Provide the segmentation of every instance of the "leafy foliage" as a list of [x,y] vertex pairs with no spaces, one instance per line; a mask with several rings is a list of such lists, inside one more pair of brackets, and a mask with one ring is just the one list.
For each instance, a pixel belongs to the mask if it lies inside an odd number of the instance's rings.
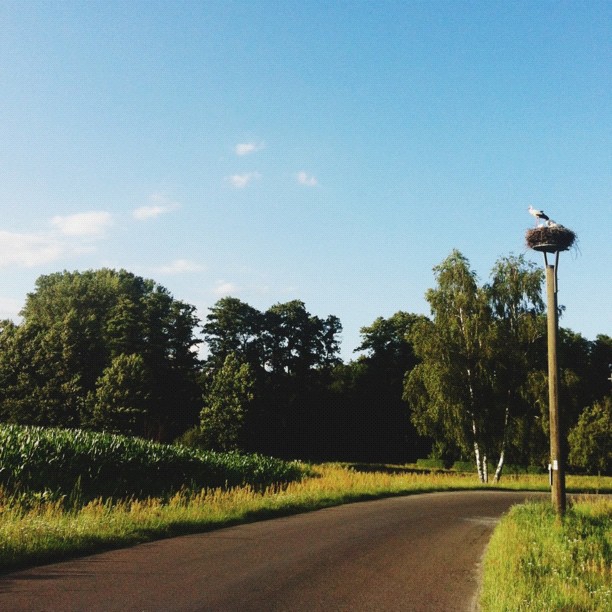
[[569,432],[569,441],[570,449],[569,460],[570,464],[583,468],[592,473],[612,474],[612,398],[609,396],[585,409],[574,428]]
[[338,432],[336,445],[344,449],[346,456],[359,460],[377,461],[381,460],[401,462],[414,460],[427,453],[428,445],[417,433],[410,420],[410,406],[402,399],[403,381],[406,372],[411,370],[417,362],[409,335],[414,326],[426,318],[399,310],[388,318],[379,317],[370,325],[361,328],[362,343],[354,350],[366,352],[354,361],[335,369],[332,383],[335,396],[331,406],[337,413],[338,424],[333,429]]
[[93,405],[92,410],[92,422],[98,427],[114,433],[135,434],[142,431],[147,412],[147,407],[150,400],[150,381],[141,355],[132,355],[120,354],[112,360],[111,364],[103,372],[96,382],[95,393],[89,398]]
[[263,341],[262,337],[263,329],[263,314],[253,307],[237,298],[228,296],[221,299],[209,309],[209,313],[206,318],[207,322],[203,325],[204,337],[210,353],[208,361],[210,367],[220,367],[229,354],[237,354],[243,362],[261,367],[263,363]]
[[469,267],[469,261],[455,250],[445,261],[434,269],[438,287],[428,290],[426,297],[431,307],[433,319],[416,326],[412,337],[417,355],[422,362],[408,375],[405,398],[412,402],[414,423],[419,430],[455,445],[461,454],[466,455],[474,448],[479,472],[482,468],[481,462],[486,455],[486,438],[487,410],[492,402],[490,379],[490,325],[491,315],[484,292],[478,286],[475,274]]
[[103,496],[115,497],[160,495],[185,487],[206,488],[250,484],[262,487],[272,483],[291,480],[299,477],[301,473],[298,465],[259,455],[208,452],[150,442],[142,439],[87,431],[12,425],[0,425],[0,483],[11,490],[48,491],[71,494],[77,486],[84,498]]
[[[0,334],[0,419],[11,422],[78,427],[99,425],[115,427],[123,424],[135,433],[158,440],[171,439],[178,428],[183,430],[197,419],[200,392],[196,383],[199,365],[194,349],[199,341],[193,336],[197,321],[194,307],[174,299],[164,287],[127,272],[104,269],[95,271],[56,273],[40,277],[22,312],[22,325],[3,325]],[[111,413],[117,418],[120,410],[136,410],[140,417],[114,422]]]
[[201,420],[200,427],[202,440],[207,448],[224,451],[235,450],[239,447],[239,435],[244,422],[248,404],[253,400],[254,377],[248,364],[240,362],[234,354],[230,353],[225,359],[222,367],[213,374],[211,383],[204,399],[205,403],[200,416]]
[[[322,436],[321,425],[323,407],[331,370],[340,364],[338,335],[342,329],[339,320],[332,315],[322,318],[308,312],[303,302],[299,300],[276,304],[263,313],[236,298],[226,297],[218,301],[210,310],[203,328],[210,353],[206,363],[206,397],[202,425],[212,424],[215,431],[215,445],[226,444],[219,439],[218,416],[230,409],[227,402],[223,410],[216,388],[226,384],[229,378],[225,376],[217,380],[215,374],[221,371],[228,356],[233,354],[240,362],[249,365],[252,377],[249,393],[253,396],[244,419],[242,442],[247,449],[274,455],[292,457],[317,454]],[[237,437],[233,432],[231,436],[234,441]],[[235,418],[228,423],[237,423]]]
[[[0,422],[104,430],[167,442],[188,431],[183,439],[191,445],[220,449],[237,448],[281,457],[386,462],[412,461],[427,455],[449,462],[468,459],[477,447],[482,471],[493,458],[523,466],[548,464],[548,407],[545,328],[540,290],[543,272],[520,257],[503,257],[495,264],[489,283],[481,285],[463,255],[456,251],[435,269],[437,285],[426,294],[433,314],[430,318],[400,311],[387,318],[379,317],[361,329],[360,356],[345,364],[338,358],[341,324],[337,317],[312,315],[301,300],[277,303],[263,312],[236,298],[224,297],[211,308],[203,328],[208,351],[205,362],[198,359],[195,308],[175,299],[163,286],[120,269],[41,275],[23,310],[23,324],[0,320]],[[612,339],[602,334],[593,342],[563,327],[559,334],[560,404],[564,435],[577,424],[585,407],[602,401],[609,393],[608,368],[612,360]],[[233,355],[241,366],[230,373],[224,370],[228,358]],[[585,469],[596,469],[592,452],[587,460],[575,459]],[[239,374],[243,364],[250,374]],[[204,415],[204,428],[197,425]]]
[[521,388],[527,383],[529,371],[539,366],[534,348],[542,334],[540,316],[543,306],[540,291],[542,273],[520,258],[503,258],[495,265],[491,284],[480,287],[467,259],[455,250],[445,261],[434,269],[438,286],[426,293],[434,318],[415,326],[411,336],[416,354],[421,361],[406,378],[405,396],[413,408],[412,420],[419,431],[434,438],[439,455],[467,457],[473,451],[477,470],[482,480],[487,480],[487,459],[497,454],[500,469],[508,444],[512,442],[513,424],[529,409]]
[[302,375],[312,369],[332,366],[338,363],[339,342],[337,337],[342,329],[339,319],[331,314],[324,319],[309,313],[301,300],[275,304],[263,313],[236,298],[226,297],[219,300],[210,310],[203,328],[210,353],[208,364],[214,368],[220,368],[228,354],[235,354],[241,361],[249,364],[254,368],[262,368],[269,372]]

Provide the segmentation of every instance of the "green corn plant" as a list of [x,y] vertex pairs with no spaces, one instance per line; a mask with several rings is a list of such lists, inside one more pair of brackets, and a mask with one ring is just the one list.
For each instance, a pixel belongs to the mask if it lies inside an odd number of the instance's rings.
[[52,491],[62,494],[71,494],[78,482],[80,493],[85,499],[101,496],[115,497],[159,495],[172,492],[184,487],[206,488],[227,487],[249,484],[256,487],[265,487],[276,482],[289,481],[300,477],[301,471],[297,464],[255,454],[227,453],[189,449],[185,447],[152,443],[142,439],[90,431],[11,425],[0,425],[0,484],[9,490]]

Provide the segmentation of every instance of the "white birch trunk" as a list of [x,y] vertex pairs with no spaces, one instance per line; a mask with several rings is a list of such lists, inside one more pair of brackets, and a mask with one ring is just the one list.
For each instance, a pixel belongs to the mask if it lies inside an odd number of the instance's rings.
[[507,434],[507,429],[509,418],[509,404],[506,405],[504,420],[504,427],[502,439],[502,446],[499,460],[495,474],[494,480],[497,484],[500,481],[503,467],[505,453],[505,449]]
[[480,458],[480,453],[478,444],[475,440],[474,443],[474,448],[475,458],[478,475],[480,482],[484,482],[483,477],[482,466]]
[[505,449],[503,447],[502,450],[500,454],[500,458],[497,466],[494,478],[494,482],[498,483],[501,477],[501,476],[504,460]]
[[478,444],[477,429],[476,421],[472,415],[472,430],[474,438],[474,452],[478,475],[480,482],[486,482],[486,456],[485,459],[485,467],[483,472],[483,465],[480,454],[480,449]]
[[483,474],[483,477],[482,482],[484,483],[488,483],[488,472],[487,459],[486,454],[483,454],[483,460],[482,458],[483,466],[482,470]]

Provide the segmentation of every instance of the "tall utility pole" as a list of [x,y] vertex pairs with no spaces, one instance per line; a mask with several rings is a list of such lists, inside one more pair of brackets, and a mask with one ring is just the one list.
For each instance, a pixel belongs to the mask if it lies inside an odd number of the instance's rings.
[[561,444],[561,431],[559,411],[559,373],[557,357],[558,321],[557,282],[558,253],[557,251],[554,265],[548,265],[545,251],[547,300],[548,368],[549,390],[550,451],[550,466],[552,502],[558,515],[564,517],[566,506],[565,469]]
[[[557,357],[558,324],[557,277],[559,253],[568,249],[575,243],[576,235],[572,231],[552,221],[540,211],[536,211],[534,216],[547,221],[546,225],[539,225],[535,228],[527,231],[526,238],[527,246],[544,254],[547,294],[548,370],[549,392],[550,450],[550,475],[552,503],[558,516],[562,519],[566,510],[565,465],[561,437],[561,429],[559,405],[559,371]],[[554,264],[549,264],[547,254],[554,254]]]

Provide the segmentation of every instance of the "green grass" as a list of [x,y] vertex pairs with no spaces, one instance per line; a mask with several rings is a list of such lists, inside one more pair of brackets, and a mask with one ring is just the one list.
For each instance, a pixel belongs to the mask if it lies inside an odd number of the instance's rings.
[[494,532],[485,556],[483,581],[480,601],[483,612],[549,611],[553,610],[578,612],[612,610],[612,499],[584,498],[571,504],[563,521],[558,521],[550,504],[532,502],[513,508],[502,520]]

